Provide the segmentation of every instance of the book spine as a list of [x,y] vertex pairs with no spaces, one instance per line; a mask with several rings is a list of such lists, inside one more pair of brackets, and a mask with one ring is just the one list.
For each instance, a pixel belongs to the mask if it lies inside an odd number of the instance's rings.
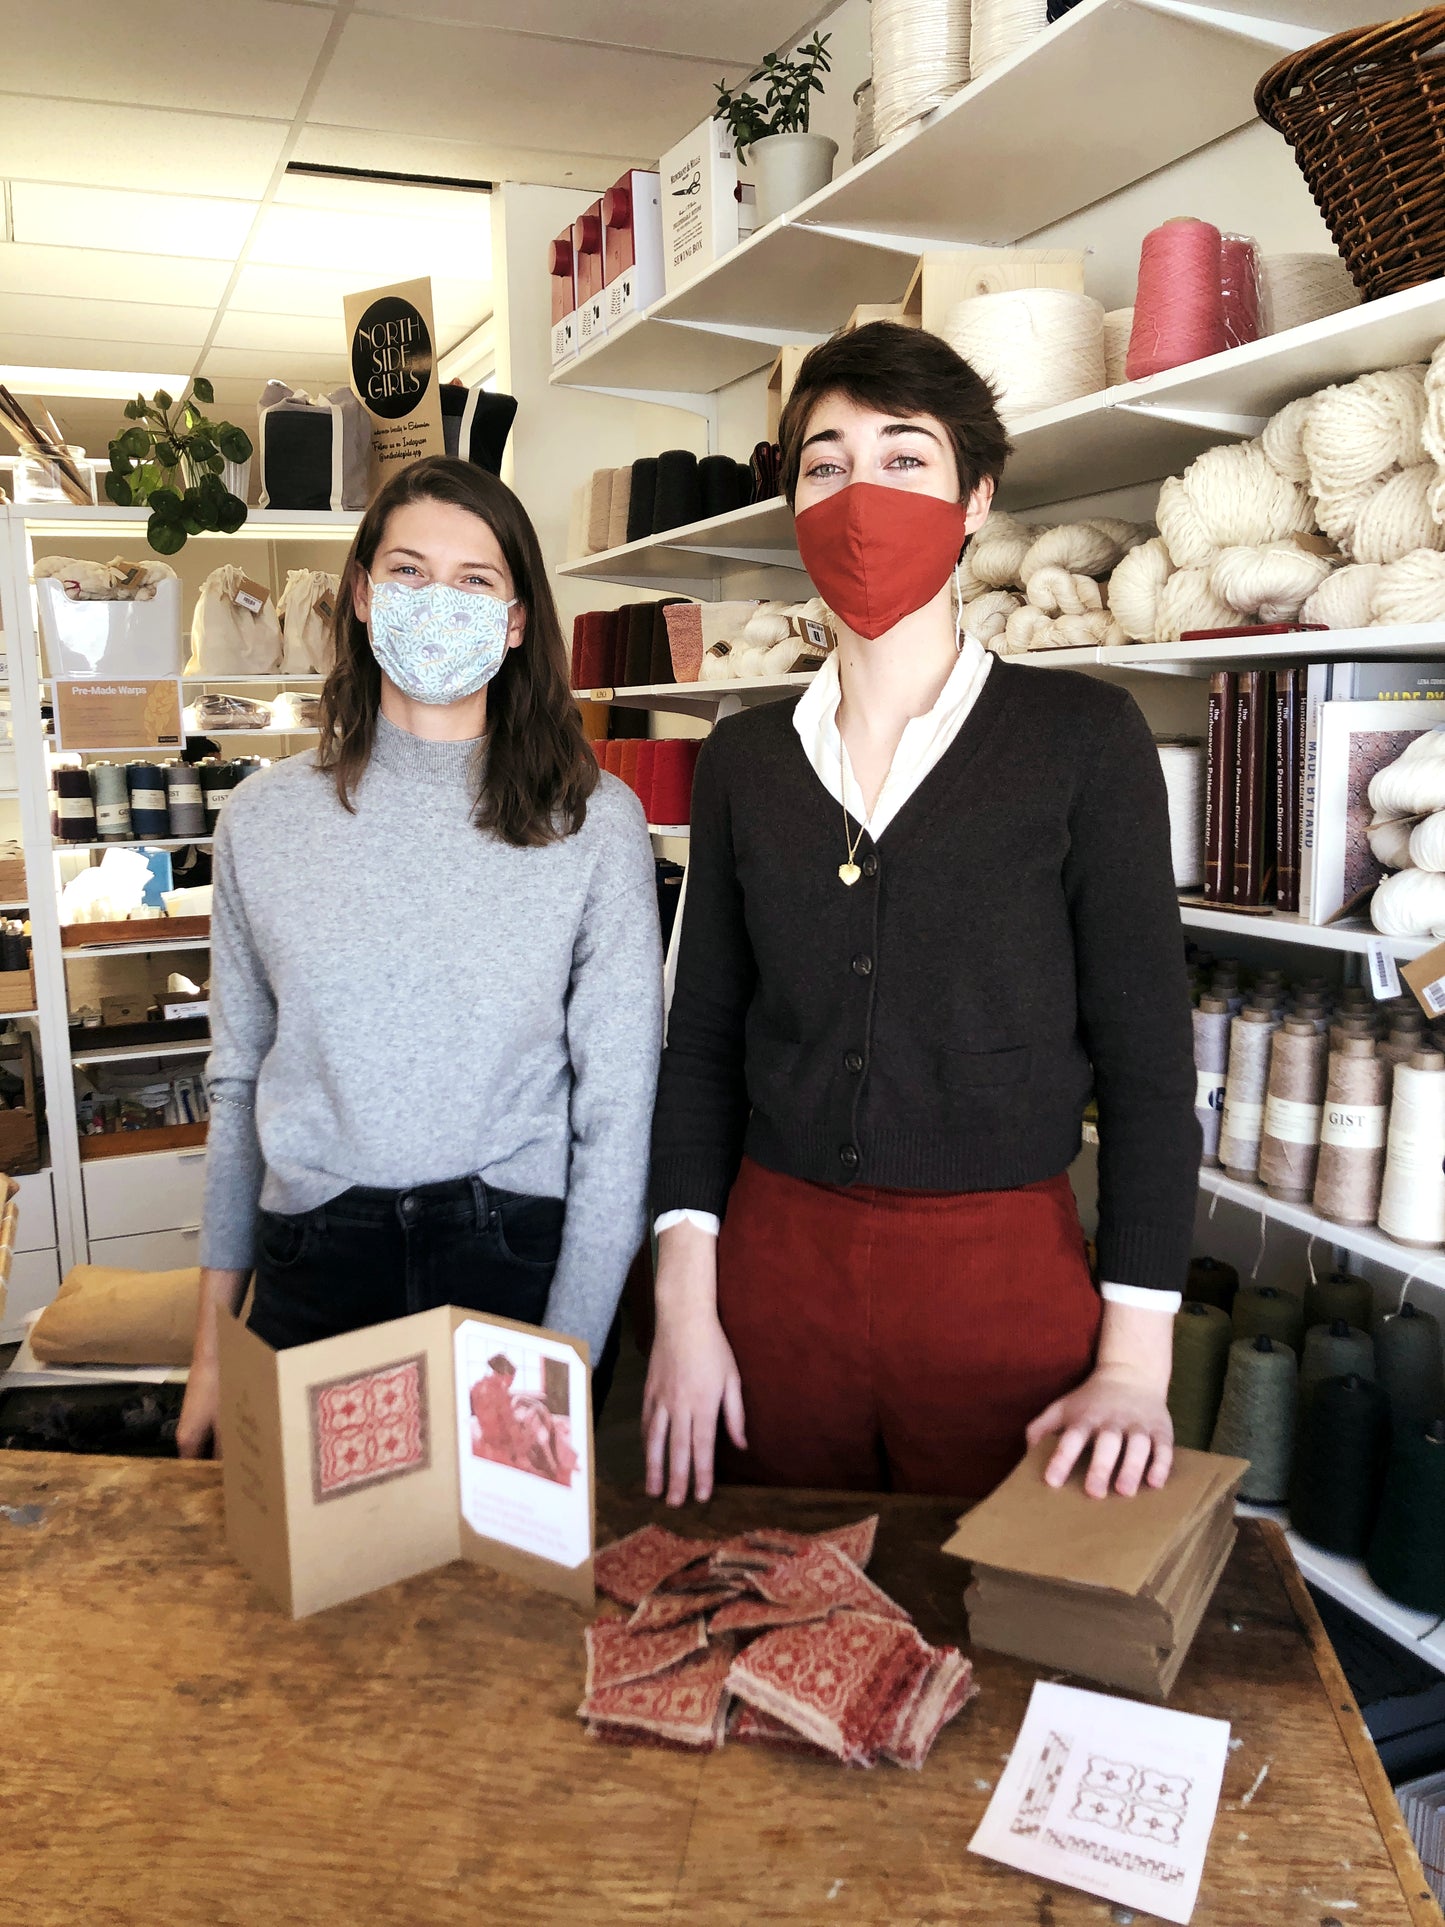
[[1329,665],[1311,664],[1305,669],[1304,728],[1304,747],[1301,759],[1301,808],[1299,912],[1306,921],[1313,921],[1313,888],[1315,869],[1316,823],[1316,802],[1318,786],[1318,756],[1319,712],[1328,695]]
[[1254,905],[1261,901],[1264,783],[1266,705],[1263,698],[1264,672],[1248,669],[1237,674],[1235,769],[1235,819],[1231,901],[1241,905]]
[[1234,741],[1235,707],[1234,675],[1218,670],[1211,675],[1209,689],[1209,719],[1206,762],[1205,895],[1209,901],[1229,902],[1232,885],[1234,797]]
[[1277,844],[1276,899],[1280,911],[1297,912],[1299,905],[1300,762],[1302,691],[1302,670],[1294,668],[1274,673],[1276,794],[1275,820]]

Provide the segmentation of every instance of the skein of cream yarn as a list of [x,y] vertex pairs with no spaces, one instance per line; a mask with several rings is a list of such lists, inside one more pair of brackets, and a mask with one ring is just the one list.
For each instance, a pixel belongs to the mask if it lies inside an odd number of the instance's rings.
[[1327,388],[1317,394],[1301,428],[1301,446],[1310,471],[1310,487],[1317,500],[1319,525],[1336,543],[1351,552],[1355,522],[1378,485],[1397,470],[1413,466],[1426,459],[1421,434],[1425,413],[1424,364],[1411,365],[1368,373],[1347,384]]
[[987,589],[1003,589],[1019,584],[1022,563],[1038,534],[1038,530],[1003,511],[996,509],[990,513],[970,544],[965,556],[965,563],[975,582]]
[[1420,550],[1445,549],[1445,529],[1434,521],[1429,504],[1438,478],[1433,462],[1412,464],[1389,477],[1360,505],[1347,545],[1357,561],[1390,564]]
[[874,0],[870,9],[873,88],[872,116],[874,141],[881,145],[946,101],[970,79],[971,8],[968,0]]
[[1261,434],[1261,443],[1267,460],[1285,479],[1307,487],[1310,480],[1309,464],[1304,455],[1302,439],[1304,425],[1314,405],[1315,396],[1311,394],[1290,402],[1267,422]]
[[1437,811],[1428,816],[1413,829],[1408,842],[1408,861],[1421,869],[1431,871],[1445,871],[1445,811]]
[[1445,557],[1431,548],[1406,555],[1383,568],[1373,597],[1371,621],[1380,625],[1402,625],[1445,621]]
[[994,590],[986,593],[964,606],[963,631],[986,645],[1003,636],[1008,618],[1016,610],[1023,606],[1018,596],[1001,590]]
[[1331,629],[1352,629],[1366,626],[1371,622],[1374,597],[1383,573],[1382,565],[1357,563],[1338,569],[1325,579],[1301,607],[1300,618],[1303,622],[1323,624]]
[[1054,288],[1023,288],[971,297],[951,307],[942,330],[945,338],[995,389],[1000,416],[1006,424],[1025,414],[1096,392],[1105,386],[1102,304],[1078,291]]
[[1184,632],[1241,626],[1241,619],[1236,611],[1212,590],[1209,568],[1184,568],[1173,572],[1160,591],[1156,608],[1155,633],[1159,642],[1177,642]]
[[1108,518],[1062,524],[1039,531],[1019,564],[1019,580],[1026,586],[1038,570],[1055,567],[1093,578],[1107,576],[1127,551],[1144,540],[1150,531],[1145,526]]
[[1302,605],[1332,571],[1332,560],[1287,542],[1255,547],[1238,546],[1222,551],[1210,571],[1210,589],[1239,614],[1264,623],[1294,622]]
[[1445,808],[1445,727],[1437,727],[1415,736],[1396,760],[1377,772],[1369,782],[1368,801],[1376,816],[1423,817]]
[[[1412,818],[1398,818],[1385,816],[1373,821],[1368,828],[1367,837],[1372,853],[1377,861],[1389,870],[1398,870],[1410,867],[1415,860],[1412,855],[1411,845],[1415,824]],[[1432,864],[1417,867],[1437,867]]]
[[1256,440],[1207,449],[1180,477],[1168,479],[1160,489],[1157,523],[1174,562],[1182,569],[1204,565],[1226,547],[1272,543],[1288,535],[1307,533],[1314,528],[1313,505],[1304,488],[1285,479],[1266,458],[1261,442]]
[[1375,929],[1384,935],[1402,938],[1445,935],[1445,874],[1408,867],[1385,878],[1377,887],[1371,900],[1370,915]]
[[1125,636],[1134,641],[1150,642],[1156,639],[1159,595],[1175,568],[1163,537],[1154,536],[1133,549],[1122,558],[1109,579],[1108,592],[1109,605]]
[[1430,511],[1438,521],[1445,522],[1445,340],[1434,350],[1424,381],[1426,411],[1422,429],[1422,446],[1436,468],[1437,478],[1429,498]]
[[1102,609],[1104,605],[1102,588],[1092,577],[1055,566],[1037,569],[1030,574],[1026,586],[1026,601],[1049,616],[1078,615]]

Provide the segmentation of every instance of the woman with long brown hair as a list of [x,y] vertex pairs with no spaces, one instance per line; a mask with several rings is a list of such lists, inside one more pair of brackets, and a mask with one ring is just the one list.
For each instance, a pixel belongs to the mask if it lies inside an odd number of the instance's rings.
[[650,1121],[660,1040],[661,965],[652,856],[641,809],[623,785],[596,770],[568,684],[563,640],[534,529],[520,501],[497,479],[459,460],[423,459],[386,483],[361,522],[342,576],[336,620],[336,664],[323,691],[319,748],[255,776],[229,800],[214,843],[211,1110],[202,1246],[203,1306],[178,1442],[184,1456],[208,1449],[217,1413],[216,1317],[237,1310],[254,1269],[250,1327],[279,1349],[448,1303],[580,1335],[600,1360],[629,1264],[642,1238]]

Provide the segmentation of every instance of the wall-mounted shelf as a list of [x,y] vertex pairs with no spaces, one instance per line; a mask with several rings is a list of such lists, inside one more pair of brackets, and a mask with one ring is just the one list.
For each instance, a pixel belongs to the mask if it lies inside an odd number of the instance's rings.
[[737,698],[741,706],[778,699],[807,686],[817,671],[810,671],[786,676],[614,688],[585,689],[572,692],[578,699],[653,710],[706,715],[726,699]]
[[[730,576],[755,572],[761,568],[785,568],[802,574],[790,507],[779,497],[563,564],[556,573],[568,580],[598,580],[709,599],[720,594]],[[805,594],[807,585],[804,576],[796,591]]]
[[[361,512],[269,510],[251,508],[243,527],[229,534],[206,530],[188,539],[206,543],[232,543],[237,541],[330,538],[349,541],[361,521]],[[85,533],[106,534],[126,527],[143,528],[150,518],[148,508],[54,504],[31,507],[20,503],[12,507],[12,516],[23,523],[32,538]]]
[[211,1043],[208,1037],[187,1042],[146,1044],[107,1048],[100,1046],[93,1049],[87,1047],[70,1052],[71,1062],[77,1066],[108,1063],[145,1062],[165,1058],[209,1055]]
[[1370,1578],[1362,1563],[1317,1547],[1290,1528],[1286,1507],[1240,1503],[1237,1508],[1239,1515],[1274,1518],[1285,1528],[1291,1549],[1303,1576],[1320,1590],[1345,1605],[1376,1628],[1410,1648],[1433,1665],[1445,1672],[1445,1632],[1435,1615],[1418,1612],[1391,1599]]
[[210,848],[214,839],[210,836],[198,836],[189,838],[137,838],[79,842],[58,840],[52,840],[52,849],[55,854],[116,849],[157,849]]
[[1293,913],[1276,911],[1254,915],[1232,911],[1226,906],[1204,906],[1188,902],[1180,906],[1181,921],[1187,929],[1217,932],[1236,939],[1259,938],[1314,948],[1363,955],[1372,942],[1379,942],[1390,956],[1406,961],[1422,955],[1436,944],[1435,938],[1385,938],[1359,919],[1331,925],[1312,924]]
[[1272,1198],[1260,1185],[1228,1177],[1221,1168],[1205,1166],[1200,1171],[1200,1188],[1224,1201],[1289,1226],[1327,1244],[1340,1247],[1399,1273],[1411,1275],[1415,1283],[1437,1289],[1445,1287],[1445,1250],[1423,1250],[1400,1244],[1376,1227],[1346,1226],[1324,1217],[1305,1204],[1295,1204]]
[[66,963],[80,960],[95,962],[115,957],[171,952],[183,952],[211,949],[210,937],[194,938],[161,938],[153,942],[136,941],[93,946],[67,948],[62,952]]
[[690,837],[690,825],[661,825],[649,823],[647,827],[650,835],[661,837],[684,838]]

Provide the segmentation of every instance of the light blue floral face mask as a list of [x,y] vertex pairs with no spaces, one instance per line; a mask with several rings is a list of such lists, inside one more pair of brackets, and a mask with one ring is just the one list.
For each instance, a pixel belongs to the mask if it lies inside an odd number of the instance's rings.
[[394,581],[372,582],[370,628],[373,652],[381,669],[404,694],[426,704],[444,706],[476,694],[495,676],[506,655],[508,618],[513,602],[435,582],[416,589]]

